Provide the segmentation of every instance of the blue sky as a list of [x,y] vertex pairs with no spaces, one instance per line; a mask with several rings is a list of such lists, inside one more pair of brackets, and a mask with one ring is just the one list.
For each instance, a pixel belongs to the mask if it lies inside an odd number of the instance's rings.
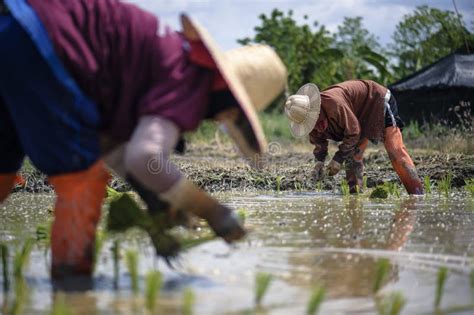
[[[378,38],[382,45],[386,45],[391,41],[391,37],[397,23],[402,19],[403,15],[410,13],[419,5],[427,5],[441,9],[454,11],[453,0],[447,0],[321,0],[165,0],[127,0],[157,15],[161,20],[175,29],[180,29],[178,17],[181,11],[191,15],[207,28],[221,47],[225,49],[229,49],[237,47],[236,39],[252,36],[254,33],[253,28],[259,24],[258,16],[262,13],[268,14],[275,8],[285,11],[292,9],[297,20],[303,21],[303,15],[307,14],[310,22],[315,20],[324,25],[331,31],[336,31],[345,16],[352,17],[361,16],[365,27]],[[458,8],[468,29],[472,32],[474,31],[474,0],[455,0]]]

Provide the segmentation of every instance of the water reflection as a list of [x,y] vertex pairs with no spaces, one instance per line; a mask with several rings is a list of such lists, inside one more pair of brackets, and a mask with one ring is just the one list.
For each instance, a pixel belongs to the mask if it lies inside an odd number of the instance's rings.
[[[297,276],[290,277],[300,284],[301,278],[305,279],[308,285],[315,283],[323,284],[328,290],[331,297],[357,297],[370,296],[376,274],[376,267],[377,259],[372,255],[354,252],[345,253],[339,249],[374,249],[390,251],[398,251],[404,246],[414,228],[416,220],[416,201],[412,199],[403,200],[396,211],[385,210],[380,221],[369,211],[364,211],[362,201],[357,198],[351,198],[346,202],[344,210],[319,213],[309,231],[308,235],[314,244],[323,244],[319,248],[311,251],[306,250],[290,256],[289,263],[293,265],[293,270],[302,270],[304,273],[296,272]],[[398,264],[390,264],[389,276],[385,280],[384,285],[397,280],[398,274]]]

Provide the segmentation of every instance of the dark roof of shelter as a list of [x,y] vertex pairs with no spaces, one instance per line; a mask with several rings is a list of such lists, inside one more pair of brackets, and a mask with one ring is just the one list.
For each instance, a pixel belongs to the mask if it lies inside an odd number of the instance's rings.
[[417,72],[390,85],[390,89],[395,91],[412,90],[423,88],[429,88],[468,87],[474,88],[474,54],[451,54],[424,68]]

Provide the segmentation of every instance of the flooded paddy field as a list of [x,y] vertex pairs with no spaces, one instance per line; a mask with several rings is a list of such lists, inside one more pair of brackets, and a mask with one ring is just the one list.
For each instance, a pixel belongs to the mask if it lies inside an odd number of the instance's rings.
[[[118,276],[114,278],[114,261],[111,249],[116,237],[107,238],[100,251],[93,283],[88,291],[56,294],[49,276],[50,253],[45,242],[35,242],[29,262],[24,271],[26,287],[22,300],[23,314],[51,314],[51,309],[58,305],[77,314],[149,314],[145,307],[145,275],[152,270],[158,270],[162,273],[164,284],[157,299],[156,314],[184,314],[190,302],[184,302],[183,295],[193,292],[194,300],[191,307],[194,314],[306,314],[308,302],[315,285],[325,289],[325,296],[319,310],[319,314],[378,314],[376,302],[398,291],[406,302],[401,314],[433,314],[439,270],[446,268],[447,272],[439,309],[445,314],[473,314],[474,294],[470,278],[474,265],[474,199],[465,192],[458,190],[447,196],[435,194],[419,197],[400,196],[382,200],[370,199],[366,196],[343,196],[330,192],[238,193],[218,193],[216,197],[235,209],[246,209],[246,225],[251,231],[246,240],[230,247],[219,240],[211,241],[184,252],[171,268],[155,257],[153,248],[145,235],[136,230],[119,237],[121,247]],[[48,222],[54,198],[53,194],[36,194],[16,193],[0,207],[0,242],[7,243],[10,253],[9,260],[28,237],[36,238],[38,225]],[[11,276],[10,291],[0,291],[0,312],[8,315],[19,300],[14,281]],[[138,251],[138,292],[134,293],[124,254],[129,248]],[[259,308],[255,307],[255,276],[260,273],[270,274],[272,279]],[[381,260],[388,262],[376,299],[373,292]],[[5,279],[1,278],[3,288]]]

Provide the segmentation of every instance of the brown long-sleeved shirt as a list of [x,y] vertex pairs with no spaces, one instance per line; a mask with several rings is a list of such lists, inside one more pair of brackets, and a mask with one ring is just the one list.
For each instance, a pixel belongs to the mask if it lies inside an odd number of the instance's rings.
[[[315,147],[313,152],[317,161],[324,161],[328,153],[328,139],[342,142],[333,158],[337,162],[341,163],[354,154],[354,150],[361,139],[367,138],[373,141],[378,141],[383,138],[384,122],[384,97],[387,92],[387,88],[373,81],[367,80],[350,80],[329,87],[321,93],[321,113],[316,126],[309,135],[310,141]],[[317,128],[319,121],[327,118],[327,128],[321,131]]]

